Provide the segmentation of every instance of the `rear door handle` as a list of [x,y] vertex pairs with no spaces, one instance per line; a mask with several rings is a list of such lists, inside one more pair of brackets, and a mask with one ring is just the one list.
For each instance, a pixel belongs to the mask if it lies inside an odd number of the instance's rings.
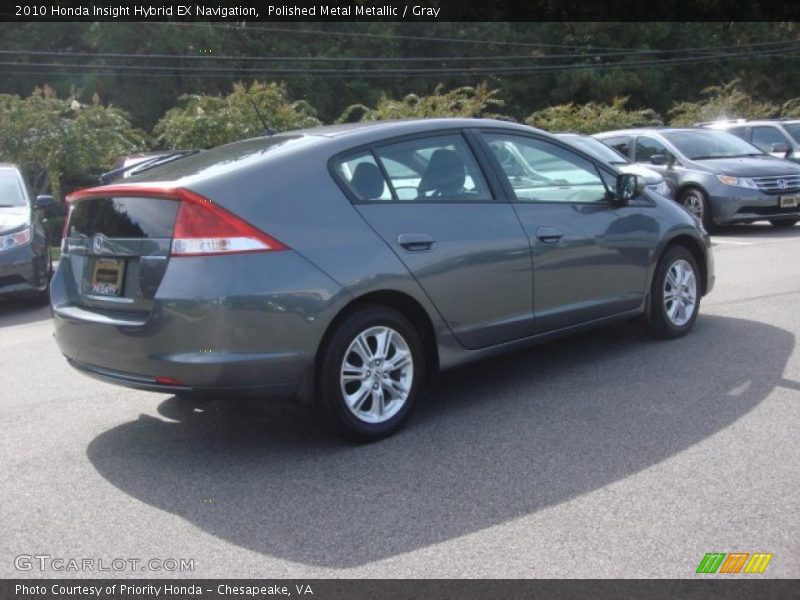
[[430,250],[435,242],[435,241],[430,235],[422,233],[403,233],[398,235],[397,239],[397,243],[405,249],[409,251],[423,251]]
[[551,227],[541,227],[537,229],[536,234],[537,238],[542,242],[548,244],[554,244],[561,240],[563,236],[563,232],[555,228]]

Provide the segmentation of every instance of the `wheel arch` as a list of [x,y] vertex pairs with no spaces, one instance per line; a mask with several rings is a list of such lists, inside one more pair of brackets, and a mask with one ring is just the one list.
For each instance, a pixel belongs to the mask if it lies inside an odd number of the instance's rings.
[[425,309],[418,301],[408,294],[397,290],[380,290],[366,293],[353,299],[339,311],[329,324],[324,333],[315,356],[315,364],[319,364],[320,357],[333,333],[342,321],[355,311],[366,306],[384,306],[395,310],[411,321],[414,326],[418,328],[425,353],[427,372],[434,372],[438,370],[439,364],[439,357],[436,334],[433,322]]
[[708,266],[706,260],[706,255],[702,243],[691,235],[685,234],[678,234],[672,238],[666,243],[661,251],[655,264],[659,264],[666,252],[672,248],[678,246],[683,246],[691,252],[700,270],[701,286],[703,296],[706,294],[708,281]]

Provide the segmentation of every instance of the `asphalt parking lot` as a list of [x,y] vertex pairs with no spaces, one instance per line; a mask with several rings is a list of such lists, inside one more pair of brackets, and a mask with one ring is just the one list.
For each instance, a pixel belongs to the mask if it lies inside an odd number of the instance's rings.
[[116,576],[266,577],[691,577],[706,552],[773,552],[765,577],[800,577],[800,355],[795,346],[800,329],[800,226],[782,232],[760,224],[727,229],[716,236],[717,287],[703,302],[695,330],[686,338],[670,342],[653,341],[631,324],[613,326],[441,375],[407,428],[394,438],[368,446],[343,445],[302,409],[285,403],[191,402],[102,384],[70,370],[52,340],[48,309],[0,302],[0,523],[0,577],[98,576],[97,572],[17,571],[14,557],[35,554],[66,558],[194,559],[194,571],[170,573],[134,570],[111,573]]

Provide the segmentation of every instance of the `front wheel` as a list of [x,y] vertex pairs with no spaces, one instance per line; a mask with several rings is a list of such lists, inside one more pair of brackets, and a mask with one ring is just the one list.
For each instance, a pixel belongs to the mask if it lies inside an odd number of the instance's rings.
[[709,202],[704,192],[696,188],[689,188],[680,194],[678,201],[684,208],[702,222],[703,226],[707,231],[711,231],[713,227],[713,220]]
[[773,227],[781,229],[793,227],[798,221],[798,219],[775,219],[769,221]]
[[374,441],[391,435],[401,428],[413,406],[425,372],[425,357],[420,336],[408,320],[396,310],[380,306],[366,306],[347,316],[337,327],[323,349],[318,374],[318,394],[326,414],[337,430],[346,437],[359,441]]
[[659,263],[655,273],[650,292],[650,313],[647,325],[649,330],[659,337],[669,339],[684,336],[692,327],[698,314],[700,303],[700,272],[695,259],[691,252],[683,246],[674,246],[666,251]]

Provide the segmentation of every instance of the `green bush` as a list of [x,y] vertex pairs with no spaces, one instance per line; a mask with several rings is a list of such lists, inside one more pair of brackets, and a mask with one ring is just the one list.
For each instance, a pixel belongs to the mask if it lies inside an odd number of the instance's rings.
[[109,169],[121,156],[145,149],[148,145],[146,134],[131,125],[127,113],[113,106],[102,106],[96,96],[93,104],[85,105],[72,98],[59,99],[49,87],[36,89],[32,95],[26,98],[13,95],[0,94],[0,160],[13,162],[22,166],[29,178],[36,193],[48,190],[59,199],[63,190],[96,182],[99,174]]
[[[691,125],[698,122],[712,121],[720,119],[727,119],[746,118],[750,119],[769,118],[782,116],[782,107],[770,102],[760,101],[753,98],[742,89],[740,80],[736,79],[726,84],[718,86],[710,86],[702,91],[703,99],[695,102],[686,101],[674,103],[672,108],[668,111],[671,125],[678,126]],[[798,99],[787,101],[785,107],[790,108],[797,103]]]
[[360,104],[352,105],[345,109],[337,121],[339,123],[393,119],[416,118],[459,117],[508,118],[496,112],[504,106],[504,102],[498,98],[499,90],[491,90],[485,83],[472,87],[464,86],[444,93],[442,84],[436,87],[433,94],[425,96],[410,94],[398,100],[382,97],[373,109]]
[[525,122],[532,126],[553,132],[571,132],[588,134],[615,129],[650,126],[659,126],[664,124],[660,116],[654,111],[650,109],[642,109],[634,110],[626,108],[628,97],[620,97],[614,99],[610,105],[591,102],[583,105],[571,103],[549,107],[532,113]]
[[234,84],[232,93],[226,96],[188,95],[181,97],[179,106],[169,110],[155,125],[153,132],[159,144],[167,148],[179,149],[208,148],[222,144],[264,134],[264,128],[254,108],[253,103],[257,106],[268,126],[278,131],[317,126],[321,123],[316,117],[316,111],[305,101],[290,101],[285,88],[277,83],[264,84],[256,81],[248,87],[241,83]]

